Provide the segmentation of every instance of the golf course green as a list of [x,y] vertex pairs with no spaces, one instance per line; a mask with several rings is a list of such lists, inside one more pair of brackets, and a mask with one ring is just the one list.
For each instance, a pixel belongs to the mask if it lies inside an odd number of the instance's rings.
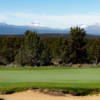
[[20,68],[22,67],[12,68],[0,67],[0,91],[7,89],[19,87],[24,87],[31,88],[29,87],[36,88],[44,88],[57,89],[70,90],[70,89],[75,91],[81,89],[81,90],[88,89],[100,89],[100,67],[96,67],[80,68],[49,68],[43,67],[45,68]]

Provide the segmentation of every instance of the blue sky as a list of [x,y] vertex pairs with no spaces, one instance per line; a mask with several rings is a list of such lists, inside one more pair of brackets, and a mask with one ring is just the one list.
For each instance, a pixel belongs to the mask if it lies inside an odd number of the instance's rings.
[[100,23],[100,0],[0,0],[0,23],[2,22],[6,22],[7,24],[22,25],[26,25],[32,22],[39,22],[43,25],[47,27],[56,28],[68,28],[76,25],[80,23],[87,25],[89,25],[93,24],[97,22]]

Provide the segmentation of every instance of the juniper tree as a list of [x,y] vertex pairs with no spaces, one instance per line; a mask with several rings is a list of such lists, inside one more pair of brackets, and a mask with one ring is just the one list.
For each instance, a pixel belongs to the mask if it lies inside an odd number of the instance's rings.
[[62,62],[67,63],[69,62],[69,54],[70,56],[69,52],[70,54],[69,50],[68,45],[69,47],[68,43],[69,43],[68,39],[64,39],[62,40],[61,53],[61,58]]
[[7,37],[3,39],[3,44],[4,44],[2,49],[2,53],[1,51],[2,56],[6,63],[10,63],[14,61],[14,41],[15,41],[14,37],[10,36],[7,36]]
[[29,31],[25,38],[24,47],[21,48],[25,49],[23,50],[22,51],[20,47],[20,50],[16,58],[17,64],[18,62],[19,64],[18,59],[21,60],[22,60],[21,56],[22,57],[21,55],[25,56],[25,60],[24,58],[23,61],[24,65],[36,65],[38,60],[39,60],[42,50],[41,49],[41,40],[38,34],[36,33],[38,32],[32,31],[34,32],[30,31]]
[[26,51],[25,46],[26,45],[22,44],[18,52],[18,54],[17,54],[15,59],[18,64],[22,66],[26,66],[24,65],[28,64],[29,61],[31,61],[27,59],[27,55]]
[[64,50],[62,54],[63,58],[64,56],[63,60],[67,63],[82,63],[86,61],[87,55],[86,49],[84,47],[85,45],[84,38],[86,34],[86,32],[84,31],[85,30],[78,27],[73,27],[75,28],[71,28],[70,31],[70,36],[68,44]]
[[97,65],[98,64],[100,60],[100,38],[96,40],[95,40],[93,44],[91,46],[89,50],[92,61],[93,59]]
[[52,51],[51,53],[50,47],[46,46],[49,44],[45,41],[43,41],[43,50],[41,54],[41,58],[40,59],[41,65],[49,65],[51,62],[51,60],[53,56],[52,55]]
[[86,50],[84,48],[85,45],[84,38],[86,34],[87,33],[83,30],[85,29],[81,29],[78,27],[74,27],[76,28],[71,28],[70,33],[71,36],[70,37],[69,49],[70,51],[70,57],[69,58],[72,63],[80,63],[85,62],[87,55]]

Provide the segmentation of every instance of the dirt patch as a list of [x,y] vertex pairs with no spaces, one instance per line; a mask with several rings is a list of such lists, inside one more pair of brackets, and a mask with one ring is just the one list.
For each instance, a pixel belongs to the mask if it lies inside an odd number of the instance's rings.
[[54,96],[65,96],[65,92],[64,94],[62,90],[52,89],[39,89],[39,91],[45,94],[51,95]]

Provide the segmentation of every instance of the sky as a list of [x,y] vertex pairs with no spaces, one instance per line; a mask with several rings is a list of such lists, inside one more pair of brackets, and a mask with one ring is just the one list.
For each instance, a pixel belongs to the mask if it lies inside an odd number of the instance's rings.
[[37,22],[41,23],[41,25],[52,28],[63,28],[61,29],[72,27],[78,25],[80,23],[86,25],[90,25],[96,23],[100,23],[100,0],[0,0],[0,23],[5,22],[8,24],[13,25],[26,25],[32,22]]

